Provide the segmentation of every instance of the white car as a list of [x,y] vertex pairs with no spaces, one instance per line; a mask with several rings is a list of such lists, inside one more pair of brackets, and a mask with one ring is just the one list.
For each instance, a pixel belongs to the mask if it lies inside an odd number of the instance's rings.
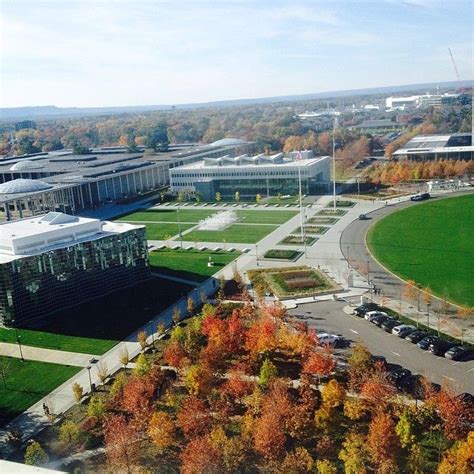
[[317,336],[319,344],[322,345],[332,346],[337,344],[338,342],[342,341],[342,337],[338,335],[326,333],[318,333]]
[[377,316],[388,316],[387,313],[380,311],[368,311],[364,316],[365,319],[370,322]]
[[412,332],[416,330],[416,326],[401,324],[403,325],[395,326],[392,330],[392,334],[396,335],[403,338]]

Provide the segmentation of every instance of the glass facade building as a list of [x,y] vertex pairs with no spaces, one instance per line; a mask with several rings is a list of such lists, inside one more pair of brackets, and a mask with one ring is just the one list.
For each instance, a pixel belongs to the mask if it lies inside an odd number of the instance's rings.
[[19,255],[14,258],[5,258],[0,261],[0,325],[9,326],[40,326],[42,321],[54,312],[103,295],[109,292],[132,285],[149,277],[150,273],[148,259],[145,228],[127,225],[126,229],[115,232],[107,231],[106,225],[103,232],[63,245],[53,247],[32,255]]

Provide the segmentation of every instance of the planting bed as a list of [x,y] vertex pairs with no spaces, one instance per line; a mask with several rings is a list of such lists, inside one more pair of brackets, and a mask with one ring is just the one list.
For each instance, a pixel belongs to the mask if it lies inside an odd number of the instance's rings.
[[280,241],[279,244],[286,245],[304,245],[305,242],[307,244],[305,245],[311,245],[317,241],[317,238],[315,237],[310,236],[306,235],[305,237],[305,241],[304,243],[302,240],[300,235],[289,235]]
[[340,219],[333,217],[318,217],[316,216],[311,218],[306,221],[308,224],[312,224],[321,225],[319,224],[330,225],[334,224]]
[[348,213],[346,212],[348,211],[341,209],[337,208],[335,211],[332,209],[326,208],[328,209],[319,210],[321,211],[317,212],[317,215],[324,216],[343,216]]
[[248,272],[249,277],[253,285],[263,287],[265,291],[273,293],[280,299],[315,295],[340,289],[336,283],[329,279],[326,275],[315,269],[304,266],[291,268],[279,268],[260,270],[253,270]]
[[[325,226],[309,225],[305,225],[304,229],[306,234],[322,234],[326,233],[329,229],[330,228]],[[294,234],[298,234],[301,233],[301,226],[294,231]]]
[[298,259],[301,255],[302,253],[295,250],[283,249],[270,249],[264,254],[264,258],[273,259],[289,260],[294,261]]

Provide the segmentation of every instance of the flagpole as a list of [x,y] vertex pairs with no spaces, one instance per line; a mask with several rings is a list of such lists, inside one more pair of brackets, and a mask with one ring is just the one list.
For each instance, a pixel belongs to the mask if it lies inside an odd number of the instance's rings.
[[334,120],[333,133],[333,161],[332,171],[333,177],[333,204],[334,214],[336,211],[336,176],[335,155],[335,133],[337,125],[337,118],[336,116]]
[[[298,168],[299,186],[299,200],[300,212],[301,232],[301,241],[305,243],[304,234],[304,222],[302,210],[302,193],[301,172],[301,168],[300,164],[298,164]],[[300,152],[299,155],[297,156],[300,156]]]

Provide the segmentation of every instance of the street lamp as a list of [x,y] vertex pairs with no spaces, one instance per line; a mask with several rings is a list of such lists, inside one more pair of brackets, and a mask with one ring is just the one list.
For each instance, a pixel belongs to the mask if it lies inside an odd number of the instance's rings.
[[431,303],[427,303],[427,324],[429,330],[430,328],[429,312],[431,304]]
[[17,335],[17,341],[19,348],[20,355],[22,363],[23,361],[24,363],[24,359],[22,351],[21,340],[21,335]]
[[86,367],[88,371],[89,382],[90,384],[90,389],[91,393],[93,391],[91,377],[90,370],[91,372],[91,365],[89,365]]

